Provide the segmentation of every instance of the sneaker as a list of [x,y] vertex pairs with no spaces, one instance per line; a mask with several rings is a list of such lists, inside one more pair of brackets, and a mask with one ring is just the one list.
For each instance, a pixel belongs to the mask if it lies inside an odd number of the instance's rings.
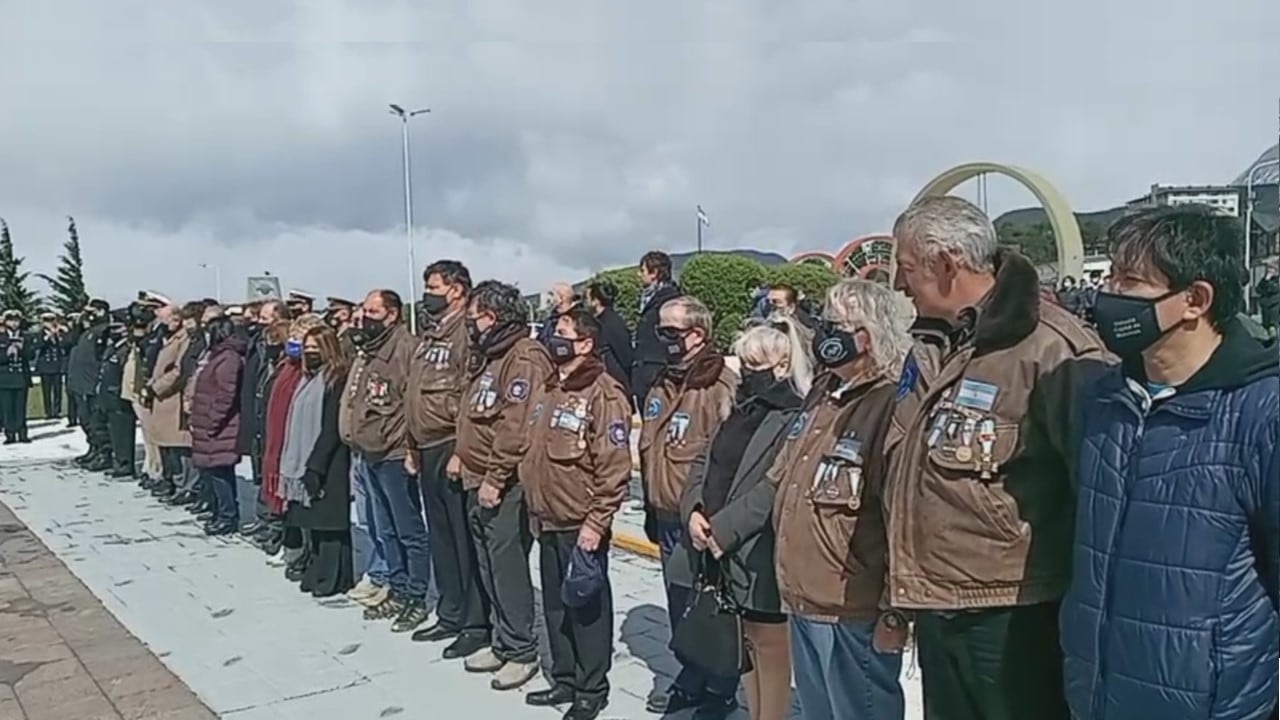
[[406,602],[402,611],[396,618],[391,627],[392,632],[399,633],[409,632],[428,622],[431,616],[431,612],[422,599]]
[[491,682],[491,688],[500,691],[507,691],[517,689],[525,685],[540,672],[540,664],[536,660],[531,662],[507,662],[496,673]]
[[269,566],[276,567],[283,567],[286,563],[284,559],[283,549],[281,548],[274,553],[268,556],[266,561]]
[[357,585],[347,592],[347,596],[354,601],[360,602],[364,599],[370,597],[379,590],[379,586],[373,583],[366,574]]
[[500,671],[505,664],[501,659],[499,659],[490,647],[486,647],[467,657],[464,663],[464,669],[469,672],[476,673],[488,673]]
[[363,614],[363,618],[370,621],[383,620],[388,620],[396,618],[405,610],[406,603],[396,595],[389,593],[381,602],[374,606],[366,608]]
[[357,603],[366,607],[374,607],[386,600],[390,592],[389,587],[385,586],[375,586],[375,590],[372,594],[357,600]]

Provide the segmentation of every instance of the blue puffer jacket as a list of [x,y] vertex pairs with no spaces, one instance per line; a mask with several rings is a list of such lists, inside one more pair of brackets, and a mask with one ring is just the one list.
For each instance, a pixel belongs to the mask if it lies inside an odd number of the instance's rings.
[[1061,624],[1067,698],[1075,720],[1266,720],[1277,704],[1280,627],[1278,612],[1280,548],[1280,365],[1275,347],[1263,348],[1233,323],[1228,327],[1223,344],[1201,371],[1174,393],[1161,392],[1153,399],[1140,383],[1125,379],[1120,370],[1108,375],[1082,415],[1084,435],[1078,471],[1079,490],[1072,584],[1062,606]]

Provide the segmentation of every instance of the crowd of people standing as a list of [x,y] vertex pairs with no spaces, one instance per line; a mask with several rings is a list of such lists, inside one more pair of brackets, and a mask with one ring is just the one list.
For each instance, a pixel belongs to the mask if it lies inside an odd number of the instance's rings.
[[[679,288],[665,253],[647,252],[637,268],[645,287],[634,333],[613,311],[617,291],[605,283],[588,286],[583,303],[561,286],[544,329],[531,333],[521,292],[497,279],[474,283],[465,265],[442,259],[424,269],[421,327],[410,328],[401,296],[383,289],[313,314],[309,295],[231,308],[207,300],[178,305],[149,295],[122,311],[91,302],[70,357],[87,346],[99,365],[93,392],[73,386],[91,448],[79,464],[124,480],[134,477],[134,418],[146,449],[139,481],[164,503],[190,508],[210,535],[247,534],[304,590],[318,597],[345,593],[364,606],[364,617],[426,644],[507,692],[539,674],[531,552],[537,544],[541,602],[551,647],[550,687],[524,696],[530,705],[564,707],[567,720],[596,719],[608,704],[614,633],[608,550],[633,471],[633,421],[636,417],[646,534],[659,549],[679,677],[648,704],[655,715],[690,710],[697,720],[728,717],[743,687],[752,720],[787,718],[794,693],[807,720],[902,719],[901,653],[914,632],[929,720],[1197,718],[1243,720],[1275,719],[1280,643],[1280,354],[1241,328],[1243,271],[1235,221],[1194,206],[1143,210],[1110,227],[1111,277],[1091,291],[1087,324],[1077,310],[1044,297],[1032,263],[999,245],[989,217],[969,202],[949,197],[921,200],[896,222],[897,288],[855,278],[831,286],[820,309],[798,315],[794,289],[763,294],[772,307],[740,331],[731,348],[716,348],[712,311]],[[255,518],[241,526],[235,471],[248,457],[257,491]],[[368,568],[354,568],[349,507],[374,542]],[[905,318],[895,288],[913,301],[916,319]]]

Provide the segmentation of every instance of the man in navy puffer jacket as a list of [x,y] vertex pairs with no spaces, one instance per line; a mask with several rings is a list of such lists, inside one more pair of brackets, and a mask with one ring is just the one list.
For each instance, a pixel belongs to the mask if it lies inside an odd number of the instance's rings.
[[1276,713],[1280,632],[1277,616],[1280,591],[1280,358],[1274,345],[1263,346],[1241,327],[1236,316],[1243,306],[1240,228],[1235,220],[1194,205],[1156,209],[1122,219],[1108,231],[1113,260],[1111,284],[1096,298],[1095,313],[1099,334],[1124,363],[1100,380],[1097,393],[1082,408],[1084,434],[1077,471],[1079,494],[1071,586],[1061,611],[1066,693],[1076,720],[1265,720]]

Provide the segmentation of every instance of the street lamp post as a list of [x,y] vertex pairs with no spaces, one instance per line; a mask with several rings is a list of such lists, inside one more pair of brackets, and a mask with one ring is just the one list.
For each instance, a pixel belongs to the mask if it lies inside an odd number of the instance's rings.
[[409,313],[410,330],[416,334],[417,329],[415,304],[413,300],[417,286],[415,253],[413,239],[412,193],[409,124],[409,120],[418,115],[429,113],[431,109],[425,108],[409,111],[396,104],[389,104],[390,113],[400,118],[402,125],[403,166],[404,174],[405,216],[409,283],[406,301]]
[[1246,204],[1244,224],[1244,259],[1247,281],[1245,290],[1247,311],[1252,312],[1251,294],[1253,287],[1252,250],[1251,246],[1252,230],[1252,219],[1254,207],[1254,179],[1259,171],[1274,166],[1280,165],[1280,157],[1274,160],[1270,160],[1256,164],[1249,171],[1246,183]]
[[199,268],[213,271],[215,282],[215,299],[221,303],[222,298],[221,287],[222,289],[220,267],[206,263],[200,263]]

